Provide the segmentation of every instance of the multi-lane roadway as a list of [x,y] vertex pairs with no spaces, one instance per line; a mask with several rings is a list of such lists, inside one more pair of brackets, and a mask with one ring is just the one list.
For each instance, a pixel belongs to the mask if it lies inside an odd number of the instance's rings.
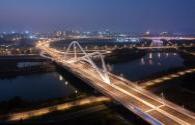
[[161,99],[153,94],[145,90],[131,82],[113,74],[109,73],[109,77],[111,81],[111,83],[109,84],[103,81],[98,75],[95,69],[90,66],[89,64],[81,62],[73,63],[67,63],[66,58],[64,55],[58,53],[57,50],[49,47],[49,42],[42,42],[37,44],[37,47],[43,51],[51,56],[51,59],[55,61],[60,65],[71,72],[75,75],[83,80],[88,84],[102,93],[114,99],[120,103],[125,107],[139,116],[151,124],[157,125],[161,124],[172,125],[191,125],[195,124],[195,114],[174,104],[163,99]]

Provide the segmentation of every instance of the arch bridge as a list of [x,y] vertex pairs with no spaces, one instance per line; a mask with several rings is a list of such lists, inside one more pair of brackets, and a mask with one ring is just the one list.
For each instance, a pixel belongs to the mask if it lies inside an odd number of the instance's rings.
[[[101,53],[97,52],[91,53],[86,53],[79,43],[77,41],[73,41],[64,52],[58,53],[61,52],[53,48],[49,47],[48,42],[47,45],[42,44],[38,44],[37,47],[50,56],[44,55],[53,60],[63,67],[71,72],[76,76],[83,80],[89,85],[97,90],[101,93],[110,97],[121,104],[129,110],[144,120],[152,125],[167,125],[171,124],[176,125],[191,125],[195,123],[195,114],[162,98],[161,98],[146,90],[141,88],[137,85],[128,80],[125,79],[108,72],[104,61],[104,57]],[[101,60],[102,68],[99,68],[97,64],[91,58],[95,56],[100,57]],[[85,61],[91,65],[91,67],[87,67],[90,69],[85,70],[85,64],[81,63],[81,61]],[[84,56],[78,56],[78,49],[80,54],[82,52]],[[96,77],[96,72],[99,76],[101,77]],[[112,79],[112,85],[110,80],[110,79]]]
[[[74,41],[70,43],[68,47],[65,51],[64,56],[66,60],[66,62],[71,63],[75,63],[80,61],[84,61],[89,63],[96,71],[103,81],[109,84],[111,84],[110,78],[109,78],[107,69],[106,64],[104,60],[104,56],[99,52],[87,53],[85,51],[79,43],[80,42]],[[103,68],[99,68],[97,64],[94,62],[92,58],[95,56],[95,57],[99,57],[101,61],[102,67]],[[67,60],[68,57],[71,57],[69,56],[70,50],[72,54],[73,52],[73,57]],[[79,53],[83,53],[84,56],[79,57],[77,53],[78,51],[79,49]]]

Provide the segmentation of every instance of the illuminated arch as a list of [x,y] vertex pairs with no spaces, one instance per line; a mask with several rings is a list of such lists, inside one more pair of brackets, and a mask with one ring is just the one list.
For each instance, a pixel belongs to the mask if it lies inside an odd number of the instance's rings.
[[[70,52],[70,51],[73,46],[73,51],[74,57],[66,61],[69,63],[73,63],[81,61],[85,61],[89,63],[96,71],[99,75],[104,81],[105,82],[109,84],[110,84],[110,79],[108,75],[107,69],[105,64],[104,57],[100,52],[94,52],[89,54],[85,52],[85,51],[82,47],[77,41],[72,41],[74,42],[71,42],[65,52],[64,56],[67,57]],[[101,59],[102,69],[98,68],[98,67],[94,62],[92,59],[93,56],[97,56]],[[83,52],[84,56],[80,57],[79,58],[77,54],[77,50],[78,48],[81,52],[82,54]]]

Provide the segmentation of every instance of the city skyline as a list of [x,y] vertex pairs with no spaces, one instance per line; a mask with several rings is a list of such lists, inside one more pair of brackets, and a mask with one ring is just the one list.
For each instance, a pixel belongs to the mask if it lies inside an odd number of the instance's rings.
[[68,29],[72,30],[89,31],[109,29],[115,32],[121,32],[138,33],[147,31],[156,32],[161,32],[165,31],[167,32],[190,33],[195,33],[195,24],[194,26],[195,18],[194,16],[195,12],[194,4],[195,6],[195,1],[191,0],[186,1],[182,0],[162,0],[158,1],[152,0],[148,1],[140,0],[126,0],[122,1],[114,0],[110,1],[96,0],[54,0],[56,1],[48,0],[27,0],[29,1],[23,0],[0,0],[0,32],[16,31],[21,32],[19,31],[29,30],[33,32],[37,32],[42,31],[47,32],[57,30],[63,30]]

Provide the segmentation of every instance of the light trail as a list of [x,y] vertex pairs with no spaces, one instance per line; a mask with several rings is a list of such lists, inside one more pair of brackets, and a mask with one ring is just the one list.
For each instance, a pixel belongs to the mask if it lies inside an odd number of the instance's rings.
[[54,105],[54,106],[45,107],[40,109],[28,111],[18,113],[14,113],[7,115],[0,116],[0,118],[7,118],[7,117],[9,118],[5,120],[7,121],[13,122],[16,121],[25,120],[35,117],[41,116],[54,112],[58,111],[62,111],[70,109],[74,107],[81,106],[82,106],[95,103],[100,102],[107,102],[111,101],[111,99],[106,97],[88,97],[86,98],[70,102],[67,102],[63,104]]
[[[55,61],[64,68],[68,70],[78,77],[85,81],[88,84],[107,96],[111,97],[120,103],[125,107],[139,116],[148,122],[155,125],[158,123],[160,124],[183,125],[193,125],[195,122],[195,117],[194,113],[184,109],[174,104],[167,101],[168,100],[163,100],[151,93],[147,91],[127,80],[118,76],[109,73],[110,81],[111,79],[111,84],[107,84],[106,82],[102,80],[102,78],[98,76],[96,70],[92,67],[85,63],[78,62],[70,63],[67,62],[67,58],[60,54],[53,51],[53,48],[48,47],[49,42],[44,42],[39,44],[38,43],[37,47],[51,56],[53,61]],[[176,77],[174,74],[172,77]],[[142,112],[140,115],[140,111]]]

